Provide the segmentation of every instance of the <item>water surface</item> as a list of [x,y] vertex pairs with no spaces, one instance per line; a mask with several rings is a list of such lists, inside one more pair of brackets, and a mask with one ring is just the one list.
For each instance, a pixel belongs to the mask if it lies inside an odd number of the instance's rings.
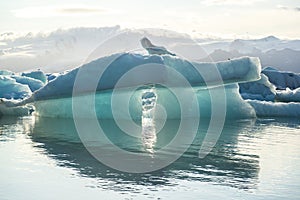
[[[177,160],[170,165],[157,171],[139,174],[122,172],[112,169],[95,159],[85,148],[81,142],[72,120],[64,119],[39,118],[31,116],[31,117],[16,118],[4,117],[0,118],[0,199],[159,199],[300,199],[300,120],[294,119],[263,119],[239,121],[227,121],[218,142],[207,156],[201,159],[197,156],[207,129],[208,122],[202,121],[193,144],[188,146],[188,150]],[[125,150],[133,152],[141,152],[155,157],[158,150],[170,142],[175,135],[180,122],[176,120],[167,121],[164,128],[156,135],[151,135],[155,126],[144,127],[143,132],[148,134],[139,139],[125,135],[112,120],[102,120],[100,123],[110,140],[116,145]],[[113,156],[113,150],[106,144],[98,141],[98,146],[103,149],[103,156]],[[160,156],[170,156],[176,153],[176,149],[170,149]]]

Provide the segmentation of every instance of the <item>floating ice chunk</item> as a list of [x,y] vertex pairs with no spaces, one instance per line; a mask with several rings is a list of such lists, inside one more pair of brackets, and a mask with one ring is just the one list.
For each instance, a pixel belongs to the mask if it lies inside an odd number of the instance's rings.
[[300,88],[294,89],[296,90],[292,90],[288,88],[286,90],[282,91],[277,91],[276,98],[277,101],[286,102],[300,102]]
[[[169,56],[145,56],[133,54],[122,54],[109,66],[103,75],[97,87],[98,91],[95,96],[95,108],[88,105],[83,106],[81,113],[82,117],[89,117],[95,109],[99,118],[113,118],[111,108],[111,100],[112,90],[119,79],[128,71],[138,65],[146,64],[150,63],[167,65],[180,73],[193,87],[205,86],[198,90],[197,95],[201,113],[201,117],[210,117],[211,113],[210,107],[211,103],[209,92],[205,87],[206,82],[217,87],[218,84],[244,82],[260,79],[260,65],[258,60],[254,58],[242,58],[224,62],[214,63],[189,63],[188,61]],[[89,98],[89,87],[82,91],[82,95],[71,98],[74,81],[77,74],[78,68],[66,74],[60,76],[50,82],[43,88],[34,94],[35,104],[37,114],[41,116],[71,118],[72,117],[72,100],[86,102],[85,98]],[[225,87],[226,98],[227,102],[219,102],[228,108],[227,118],[240,118],[255,117],[255,113],[252,107],[243,100],[238,92],[238,88],[236,84],[232,84]],[[168,118],[180,118],[180,111],[177,101],[172,94],[165,89],[157,88],[155,94],[158,98],[157,102],[165,107],[167,112]],[[133,80],[127,83],[127,87],[146,84],[149,83],[144,78],[154,72],[155,77],[160,83],[171,82],[176,86],[180,87],[180,81],[171,76],[166,69],[165,70],[152,72],[143,74],[134,74]],[[150,98],[153,93],[145,93],[140,95],[134,94],[130,106],[131,116],[136,119],[141,118],[142,106],[142,97]],[[86,78],[82,80],[90,81],[89,77],[96,71],[103,67],[106,61],[112,59],[106,56],[83,66]],[[207,76],[205,80],[199,73],[197,69],[202,72]],[[211,89],[217,93],[221,88],[216,87]],[[118,99],[122,99],[122,93],[116,93]],[[119,112],[116,117],[123,118],[123,114]],[[148,65],[149,69],[155,70],[154,67]],[[126,86],[122,91],[126,93]],[[220,74],[211,73],[216,71]],[[142,93],[142,90],[136,93]],[[209,69],[214,68],[214,70]]]
[[269,68],[265,68],[262,72],[264,74],[268,77],[270,82],[275,85],[278,89],[283,90],[287,88],[294,89],[300,87],[300,74],[289,72],[285,72],[276,70],[268,67]]
[[19,83],[13,78],[9,76],[6,76],[0,75],[0,98],[13,99],[24,99],[30,97],[32,93],[28,85],[26,85]]
[[6,70],[0,70],[0,75],[13,75],[14,73],[10,71]]
[[275,102],[264,101],[254,100],[246,100],[255,110],[257,116],[260,117],[300,117],[300,103],[290,102],[291,103]]
[[275,86],[269,82],[268,77],[263,74],[261,74],[261,79],[257,81],[244,83],[240,83],[239,86],[240,87],[239,89],[240,93],[244,100],[245,99],[254,99],[259,100],[274,101],[276,93]]
[[[83,106],[80,111],[81,117],[89,117],[95,110],[98,118],[113,118],[111,100],[112,91],[120,79],[128,72],[136,67],[142,66],[146,67],[129,77],[128,81],[121,85],[117,85],[119,92],[115,93],[117,99],[123,99],[125,93],[131,93],[130,87],[139,87],[150,84],[152,86],[165,84],[171,87],[176,87],[184,91],[186,86],[182,84],[171,71],[177,71],[197,92],[197,96],[201,113],[201,117],[210,117],[211,111],[211,98],[208,91],[212,90],[216,93],[223,88],[216,87],[226,84],[225,90],[226,96],[226,100],[219,102],[221,106],[225,104],[228,111],[226,116],[230,118],[236,118],[255,117],[255,113],[252,107],[244,101],[239,94],[237,83],[241,82],[254,81],[260,79],[260,71],[261,67],[258,59],[246,57],[223,62],[211,63],[192,63],[174,56],[166,55],[161,56],[155,55],[145,56],[145,55],[126,53],[121,53],[98,59],[57,77],[53,80],[49,82],[42,88],[34,92],[32,96],[20,102],[14,104],[14,106],[26,105],[28,103],[33,103],[37,114],[41,116],[71,118],[73,117],[72,101],[81,101]],[[157,103],[166,106],[168,118],[180,118],[180,107],[173,94],[167,92],[167,89],[156,88]],[[142,115],[142,103],[143,89],[140,89],[132,96],[129,107],[132,118],[139,119]],[[76,88],[76,96],[73,95],[74,84],[78,77],[79,71],[82,79],[80,88]],[[95,98],[95,107],[85,102],[92,97]],[[121,111],[117,111],[117,118],[128,117]],[[103,70],[102,76],[98,77],[99,71]],[[147,93],[147,98],[154,94]],[[97,78],[101,79],[98,83]],[[209,85],[210,89],[205,88]],[[94,95],[96,88],[96,95]]]
[[21,116],[25,116],[29,115],[34,111],[34,107],[33,105],[15,106],[13,106],[19,102],[16,100],[9,100],[9,101],[5,99],[0,99],[0,116],[4,115]]
[[36,71],[34,71],[25,73],[25,72],[20,75],[23,76],[28,77],[39,80],[43,83],[45,84],[47,82],[47,78],[46,76],[42,71],[38,70]]
[[32,92],[33,92],[43,87],[44,85],[45,84],[41,81],[37,79],[32,78],[24,76],[12,75],[13,76],[9,76],[17,81],[16,82],[24,85],[28,85],[28,86]]

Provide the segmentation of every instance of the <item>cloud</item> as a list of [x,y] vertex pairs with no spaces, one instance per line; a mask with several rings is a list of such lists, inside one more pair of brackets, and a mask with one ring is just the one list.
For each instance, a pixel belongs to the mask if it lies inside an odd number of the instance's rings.
[[300,7],[290,7],[281,5],[277,5],[277,8],[283,10],[289,11],[293,11],[300,12]]
[[300,7],[295,7],[294,9],[295,11],[299,11],[300,13]]
[[261,0],[251,0],[253,1],[245,0],[203,0],[202,3],[209,6],[220,5],[249,5],[259,1],[263,1]]
[[75,14],[80,13],[99,13],[106,12],[106,10],[105,9],[95,8],[65,8],[57,10],[58,12],[65,13]]
[[288,6],[278,5],[277,4],[277,8],[280,9],[284,10],[288,10],[290,8]]
[[47,17],[68,16],[75,16],[80,15],[78,16],[85,15],[98,14],[102,14],[107,13],[107,10],[103,8],[96,7],[80,6],[82,5],[77,6],[69,5],[71,6],[65,5],[67,6],[51,6],[31,7],[27,7],[19,9],[13,10],[11,11],[16,17],[21,18],[43,18]]

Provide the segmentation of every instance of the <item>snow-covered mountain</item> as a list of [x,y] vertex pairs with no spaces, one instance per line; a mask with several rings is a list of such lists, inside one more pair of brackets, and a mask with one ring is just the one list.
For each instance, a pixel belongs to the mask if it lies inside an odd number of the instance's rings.
[[71,66],[76,66],[81,63],[83,58],[87,56],[95,47],[105,39],[114,35],[120,30],[120,26],[115,27],[93,28],[75,28],[67,30],[57,30],[48,34],[42,33],[35,34],[29,33],[27,35],[19,37],[14,35],[13,33],[8,34],[6,33],[0,35],[0,68],[9,69],[13,71],[21,71],[39,68],[45,68],[51,71],[62,71],[59,69],[64,69],[71,68]]
[[237,50],[228,51],[224,50],[218,49],[213,52],[208,56],[206,58],[200,59],[198,60],[202,61],[206,61],[208,62],[215,61],[221,61],[234,58],[245,56],[259,57],[261,61],[261,63],[263,67],[272,66],[283,71],[287,71],[300,72],[300,51],[287,48],[280,50],[274,49],[264,52],[257,50],[252,52],[246,53],[242,53]]
[[167,30],[150,29],[136,30],[121,29],[118,25],[113,27],[89,28],[75,28],[64,30],[60,29],[49,33],[40,33],[36,34],[28,33],[27,35],[19,36],[12,33],[4,33],[0,35],[0,69],[6,69],[18,72],[27,70],[42,69],[47,72],[57,72],[76,67],[82,64],[100,57],[123,51],[143,51],[139,40],[146,35],[155,44],[163,46],[180,56],[190,60],[203,61],[219,61],[242,56],[256,56],[260,58],[263,66],[272,66],[284,71],[289,71],[300,72],[300,40],[285,40],[270,36],[259,39],[251,39],[247,40],[241,39],[232,40],[215,38],[193,38],[186,34],[182,34]]

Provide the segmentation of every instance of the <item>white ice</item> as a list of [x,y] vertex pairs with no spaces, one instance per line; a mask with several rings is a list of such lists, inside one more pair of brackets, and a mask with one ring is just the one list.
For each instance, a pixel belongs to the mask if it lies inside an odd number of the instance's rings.
[[274,68],[271,68],[270,67],[263,69],[262,72],[264,74],[269,78],[269,81],[277,87],[277,89],[285,90],[286,88],[295,89],[299,87],[300,87],[300,74],[291,72],[279,71]]
[[286,90],[278,91],[277,90],[276,99],[277,101],[286,102],[300,102],[300,87],[294,90],[292,90],[288,88]]
[[19,83],[13,78],[9,76],[1,75],[0,76],[0,98],[11,99],[24,99],[30,97],[32,93],[28,85]]
[[[123,53],[101,58],[69,72],[58,76],[54,79],[50,81],[42,88],[34,92],[32,96],[16,104],[17,106],[33,103],[35,106],[35,111],[38,115],[52,117],[72,117],[72,97],[78,99],[83,102],[82,116],[89,117],[89,105],[86,105],[85,100],[96,89],[97,93],[96,98],[96,111],[99,117],[104,118],[112,118],[110,104],[111,93],[119,79],[136,67],[146,65],[143,69],[131,75],[127,81],[117,87],[123,91],[118,94],[122,99],[122,92],[125,93],[133,87],[156,83],[162,85],[167,85],[171,87],[186,87],[174,75],[173,71],[177,71],[191,86],[195,88],[202,113],[201,116],[210,117],[210,98],[209,92],[206,88],[207,86],[212,87],[211,90],[218,90],[217,86],[226,84],[225,91],[227,98],[220,104],[225,104],[229,111],[227,115],[235,118],[242,117],[254,117],[255,113],[252,108],[243,101],[238,92],[238,88],[236,83],[241,82],[254,81],[260,79],[260,64],[258,59],[246,57],[217,63],[192,63],[174,56],[165,55],[161,56],[153,55],[148,56],[144,55],[128,53]],[[164,92],[165,89],[158,89],[158,102],[162,102],[166,107],[170,106],[168,118],[176,118],[180,117],[176,110],[176,106],[172,103],[172,94]],[[133,98],[130,106],[133,113],[133,118],[139,118],[141,113],[141,100],[138,92]],[[73,88],[76,79],[77,82],[79,71],[82,76],[82,81],[74,97]],[[99,83],[95,82],[99,78],[97,73],[107,66],[108,66],[103,73]],[[92,83],[97,83],[94,89]],[[122,117],[121,112],[118,116]]]
[[247,101],[255,110],[257,116],[260,117],[300,117],[300,103],[290,102],[289,103],[279,102],[262,101],[256,100],[247,100]]
[[263,74],[261,74],[261,79],[257,81],[244,83],[240,83],[239,86],[240,87],[239,89],[241,96],[245,99],[261,100],[270,101],[274,101],[275,99],[276,93],[275,86],[271,83],[269,82],[268,77]]
[[[82,108],[81,113],[82,117],[88,117],[96,108],[98,118],[113,118],[111,107],[111,100],[112,90],[116,87],[117,81],[128,72],[136,67],[143,65],[148,66],[143,70],[139,71],[131,76],[129,76],[129,80],[122,85],[117,85],[120,92],[115,93],[120,100],[125,94],[130,92],[130,88],[154,83],[171,85],[173,87],[182,87],[181,82],[171,74],[172,69],[176,71],[195,89],[202,117],[211,117],[211,97],[209,92],[222,93],[222,84],[225,88],[226,98],[218,103],[225,105],[227,111],[226,118],[234,118],[265,117],[299,117],[300,103],[290,103],[290,101],[299,101],[300,89],[278,91],[265,74],[260,74],[260,64],[258,59],[249,57],[214,63],[200,63],[192,62],[172,56],[166,55],[159,56],[155,55],[147,55],[124,53],[101,58],[66,73],[47,75],[49,82],[31,95],[30,84],[37,82],[41,83],[40,77],[45,75],[38,73],[42,76],[31,76],[38,79],[17,75],[9,72],[2,72],[8,75],[1,75],[0,86],[5,90],[0,90],[2,97],[8,99],[13,98],[26,99],[19,101],[1,100],[0,113],[5,114],[27,114],[35,110],[36,115],[51,117],[62,117],[73,118],[72,100],[82,101]],[[173,94],[162,88],[156,88],[156,94],[158,98],[157,103],[161,104],[166,107],[168,118],[180,118],[180,108]],[[143,89],[135,92],[128,107],[132,117],[137,119],[141,117]],[[273,72],[276,77],[285,77],[289,84],[295,84],[297,75],[290,76],[290,73],[282,73],[269,67],[263,71]],[[90,84],[100,69],[104,67],[108,66],[103,73],[101,78],[94,88]],[[73,87],[79,71],[82,75],[82,84],[73,96]],[[96,104],[94,108],[84,102],[96,91],[95,100]],[[283,87],[282,79],[274,79],[277,84]],[[125,114],[120,111],[117,115],[121,118]],[[27,81],[20,83],[21,77]],[[244,101],[241,96],[246,99],[257,99]],[[36,75],[36,71],[27,75]],[[287,103],[271,101],[287,101]],[[9,96],[7,91],[12,91]],[[6,91],[6,96],[2,95]],[[184,86],[181,90],[185,90]]]

